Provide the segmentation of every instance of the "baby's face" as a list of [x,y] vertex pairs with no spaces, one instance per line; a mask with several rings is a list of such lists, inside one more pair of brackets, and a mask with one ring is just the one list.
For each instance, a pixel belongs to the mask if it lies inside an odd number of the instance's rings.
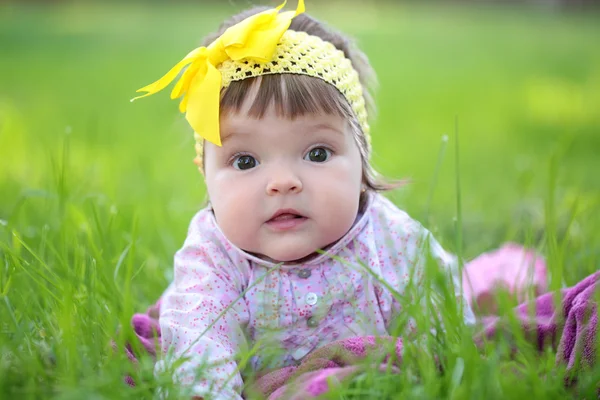
[[228,239],[241,249],[277,261],[287,262],[305,257],[341,238],[352,226],[358,211],[362,174],[360,154],[346,121],[340,117],[329,115],[308,115],[292,120],[277,116],[272,106],[261,120],[247,117],[246,110],[221,118],[222,148],[207,142],[205,146],[205,170],[207,189],[217,222]]

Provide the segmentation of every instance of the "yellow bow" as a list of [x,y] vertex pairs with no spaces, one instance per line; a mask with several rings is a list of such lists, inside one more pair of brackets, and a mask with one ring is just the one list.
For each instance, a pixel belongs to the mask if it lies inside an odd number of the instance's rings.
[[227,29],[223,34],[207,47],[200,47],[191,52],[160,79],[153,83],[137,90],[146,94],[133,98],[131,101],[157,93],[170,84],[187,65],[186,70],[176,84],[171,93],[171,100],[183,96],[179,106],[179,111],[186,114],[186,119],[197,134],[216,145],[221,146],[219,123],[219,111],[221,84],[221,74],[216,66],[229,59],[234,60],[247,59],[263,63],[270,61],[282,36],[289,27],[293,18],[305,11],[304,0],[299,0],[296,11],[278,12],[285,6],[285,2],[276,8],[256,14]]

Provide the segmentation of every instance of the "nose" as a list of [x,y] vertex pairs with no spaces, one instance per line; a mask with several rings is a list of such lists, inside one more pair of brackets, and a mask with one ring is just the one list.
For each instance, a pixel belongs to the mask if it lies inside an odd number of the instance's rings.
[[298,176],[291,169],[280,166],[275,168],[266,188],[267,195],[272,196],[280,194],[292,194],[301,192],[303,188],[302,182]]

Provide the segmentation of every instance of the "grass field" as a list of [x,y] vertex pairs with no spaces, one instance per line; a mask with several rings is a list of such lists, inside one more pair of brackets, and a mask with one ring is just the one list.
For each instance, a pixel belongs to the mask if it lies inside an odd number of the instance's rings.
[[[172,255],[182,244],[190,218],[205,200],[202,179],[193,165],[193,137],[167,94],[130,104],[136,89],[156,79],[191,49],[224,18],[249,4],[234,0],[219,7],[152,3],[35,6],[0,4],[0,319],[0,397],[5,398],[37,398],[86,399],[151,397],[152,381],[131,390],[122,384],[122,375],[132,367],[110,349],[110,339],[126,340],[129,317],[155,301],[172,276]],[[379,73],[380,86],[377,96],[379,114],[373,129],[374,163],[385,176],[411,179],[411,183],[389,197],[432,230],[445,247],[469,259],[510,239],[534,247],[547,257],[554,288],[580,280],[600,266],[600,50],[600,14],[557,14],[537,9],[400,5],[308,2],[308,11],[355,36]],[[466,333],[461,340],[447,336],[436,349],[444,351],[453,374],[435,375],[430,364],[409,361],[401,386],[386,379],[366,380],[368,387],[355,384],[345,398],[387,397],[400,392],[409,398],[563,398],[574,393],[565,391],[553,365],[553,355],[524,351],[519,356],[519,373],[506,373],[514,366],[499,346],[482,356],[471,348]],[[582,388],[593,388],[600,374],[598,369],[582,378]],[[141,375],[152,376],[151,359],[144,359]],[[461,218],[457,218],[457,175],[460,179]],[[462,232],[462,248],[457,248],[457,228]],[[460,154],[458,164],[455,156],[458,137]]]

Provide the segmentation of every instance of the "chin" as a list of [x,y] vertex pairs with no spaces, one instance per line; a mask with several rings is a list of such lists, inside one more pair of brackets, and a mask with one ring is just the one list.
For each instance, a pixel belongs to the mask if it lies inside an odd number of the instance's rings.
[[306,257],[314,253],[317,250],[311,251],[299,251],[296,249],[291,251],[275,252],[266,255],[271,259],[276,260],[280,262],[288,262],[298,260]]

